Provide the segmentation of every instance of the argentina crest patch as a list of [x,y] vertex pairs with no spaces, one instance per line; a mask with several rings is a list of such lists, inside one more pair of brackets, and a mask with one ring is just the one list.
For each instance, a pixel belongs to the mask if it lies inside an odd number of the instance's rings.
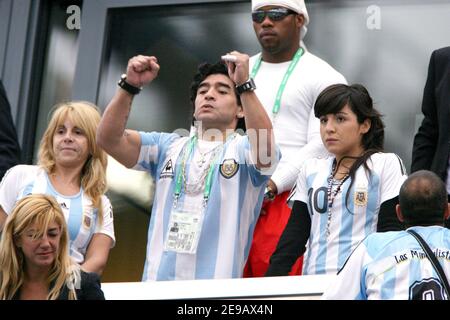
[[237,163],[235,159],[224,159],[223,163],[220,165],[220,169],[219,170],[221,174],[224,178],[229,179],[233,177],[237,172],[239,168],[239,164]]
[[357,189],[354,194],[354,204],[357,206],[366,206],[368,201],[368,192],[365,190]]
[[91,217],[86,214],[83,214],[83,224],[84,228],[89,229],[90,229],[91,225]]

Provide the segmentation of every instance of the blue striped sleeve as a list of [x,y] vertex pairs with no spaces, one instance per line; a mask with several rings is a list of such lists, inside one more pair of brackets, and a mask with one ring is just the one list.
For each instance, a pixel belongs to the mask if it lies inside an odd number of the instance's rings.
[[156,176],[156,173],[159,163],[164,160],[166,154],[168,149],[176,139],[180,136],[174,133],[170,134],[169,133],[153,132],[139,132],[141,139],[141,148],[138,160],[136,164],[133,169],[145,171],[149,171],[152,176]]

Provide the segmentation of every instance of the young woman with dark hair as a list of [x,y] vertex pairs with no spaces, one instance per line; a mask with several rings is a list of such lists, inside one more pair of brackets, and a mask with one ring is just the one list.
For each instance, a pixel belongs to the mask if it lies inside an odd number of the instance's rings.
[[306,251],[303,268],[303,274],[334,274],[341,268],[349,255],[359,242],[371,233],[378,231],[401,230],[402,226],[396,217],[395,206],[398,202],[398,195],[402,183],[407,177],[401,160],[396,154],[383,152],[384,134],[384,126],[380,114],[373,106],[372,98],[364,87],[357,84],[349,86],[344,84],[336,84],[327,88],[319,96],[314,106],[315,116],[320,119],[320,129],[322,141],[331,156],[325,159],[317,158],[307,161],[302,168],[295,186],[289,198],[289,203],[293,205],[290,219],[271,258],[271,262],[266,276],[287,275],[293,263]]

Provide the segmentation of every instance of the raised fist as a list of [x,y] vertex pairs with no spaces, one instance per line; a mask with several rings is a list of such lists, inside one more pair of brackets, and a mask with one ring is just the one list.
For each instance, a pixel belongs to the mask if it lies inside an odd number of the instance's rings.
[[133,57],[128,61],[127,70],[127,82],[132,85],[137,87],[141,87],[150,82],[157,77],[160,67],[157,61],[157,58],[153,56],[147,56],[139,55],[134,57]]

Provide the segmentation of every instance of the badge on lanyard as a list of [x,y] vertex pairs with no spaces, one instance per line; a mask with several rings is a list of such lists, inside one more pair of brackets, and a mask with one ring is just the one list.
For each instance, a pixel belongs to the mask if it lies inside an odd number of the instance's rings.
[[202,210],[181,210],[177,208],[173,208],[170,217],[168,229],[164,246],[164,251],[171,251],[179,253],[194,254],[196,253],[201,232],[203,219]]

